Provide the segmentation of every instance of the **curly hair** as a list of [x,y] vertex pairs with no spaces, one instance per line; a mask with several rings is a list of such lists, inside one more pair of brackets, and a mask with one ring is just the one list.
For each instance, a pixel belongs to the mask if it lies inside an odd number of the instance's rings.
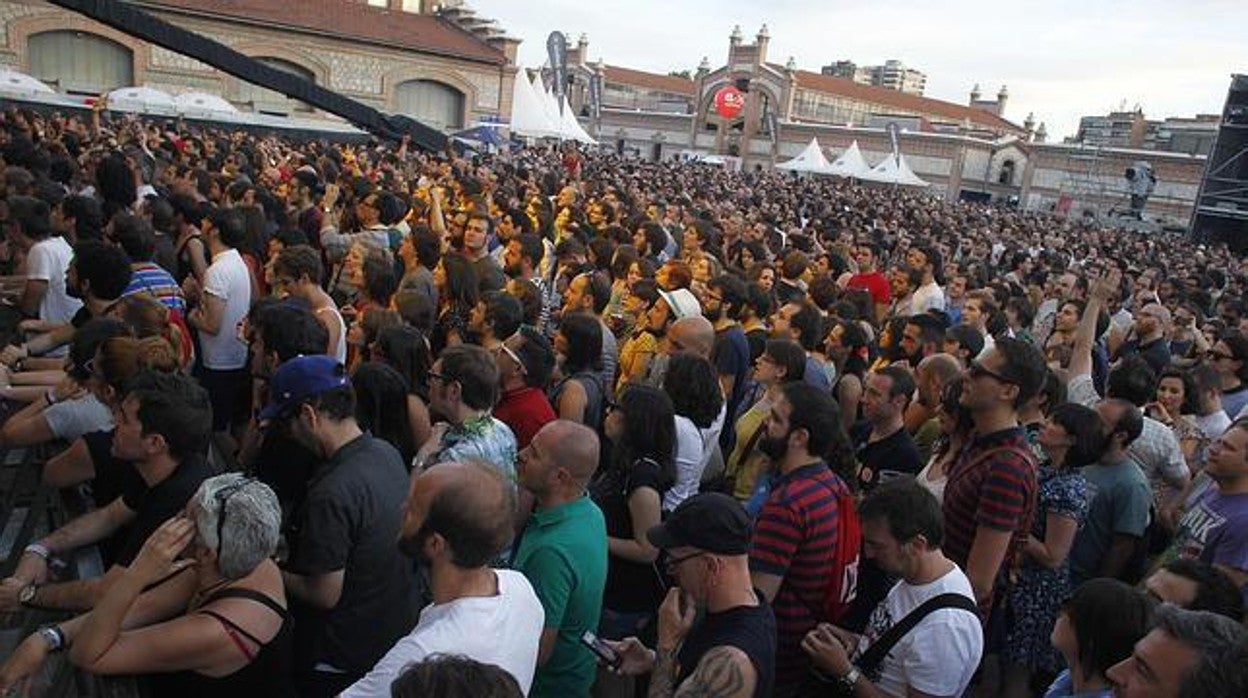
[[663,388],[671,398],[676,415],[688,417],[700,429],[709,428],[718,417],[723,404],[723,397],[716,369],[707,359],[689,354],[678,354],[671,357],[667,371],[664,377]]

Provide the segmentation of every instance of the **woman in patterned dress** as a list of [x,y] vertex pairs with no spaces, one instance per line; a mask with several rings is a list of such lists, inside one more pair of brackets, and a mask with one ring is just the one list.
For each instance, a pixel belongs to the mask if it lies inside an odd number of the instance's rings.
[[1090,500],[1089,486],[1079,469],[1098,460],[1103,449],[1100,418],[1096,410],[1068,402],[1054,409],[1038,439],[1047,457],[1038,474],[1037,506],[1032,533],[1028,539],[1009,599],[1010,622],[1004,654],[1006,665],[1006,696],[1030,696],[1033,679],[1046,684],[1061,667],[1060,658],[1050,644],[1050,634],[1060,608],[1072,592],[1068,558],[1077,530],[1085,520]]

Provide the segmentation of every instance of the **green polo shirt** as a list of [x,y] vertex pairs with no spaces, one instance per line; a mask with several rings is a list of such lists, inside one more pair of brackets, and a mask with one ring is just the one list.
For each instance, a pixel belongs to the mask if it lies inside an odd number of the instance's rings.
[[598,506],[586,495],[578,499],[560,506],[535,512],[530,518],[520,541],[514,564],[529,580],[544,608],[546,628],[558,628],[556,645],[546,664],[538,667],[530,693],[530,698],[563,698],[588,696],[596,676],[596,658],[579,640],[585,630],[597,632],[607,571],[607,542],[605,520]]

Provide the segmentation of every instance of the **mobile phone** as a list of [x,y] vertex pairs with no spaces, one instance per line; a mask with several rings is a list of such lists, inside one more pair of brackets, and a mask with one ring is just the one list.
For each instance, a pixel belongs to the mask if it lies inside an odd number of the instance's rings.
[[604,641],[596,636],[592,631],[586,630],[581,636],[580,641],[584,645],[598,658],[599,662],[613,669],[618,669],[621,663],[622,659],[618,653]]

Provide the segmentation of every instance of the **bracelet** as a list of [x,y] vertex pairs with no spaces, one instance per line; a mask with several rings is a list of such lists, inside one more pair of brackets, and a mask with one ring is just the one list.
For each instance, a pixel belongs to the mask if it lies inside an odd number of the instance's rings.
[[46,546],[39,542],[35,542],[28,545],[24,548],[24,552],[34,554],[42,558],[46,561],[50,560],[52,553]]

